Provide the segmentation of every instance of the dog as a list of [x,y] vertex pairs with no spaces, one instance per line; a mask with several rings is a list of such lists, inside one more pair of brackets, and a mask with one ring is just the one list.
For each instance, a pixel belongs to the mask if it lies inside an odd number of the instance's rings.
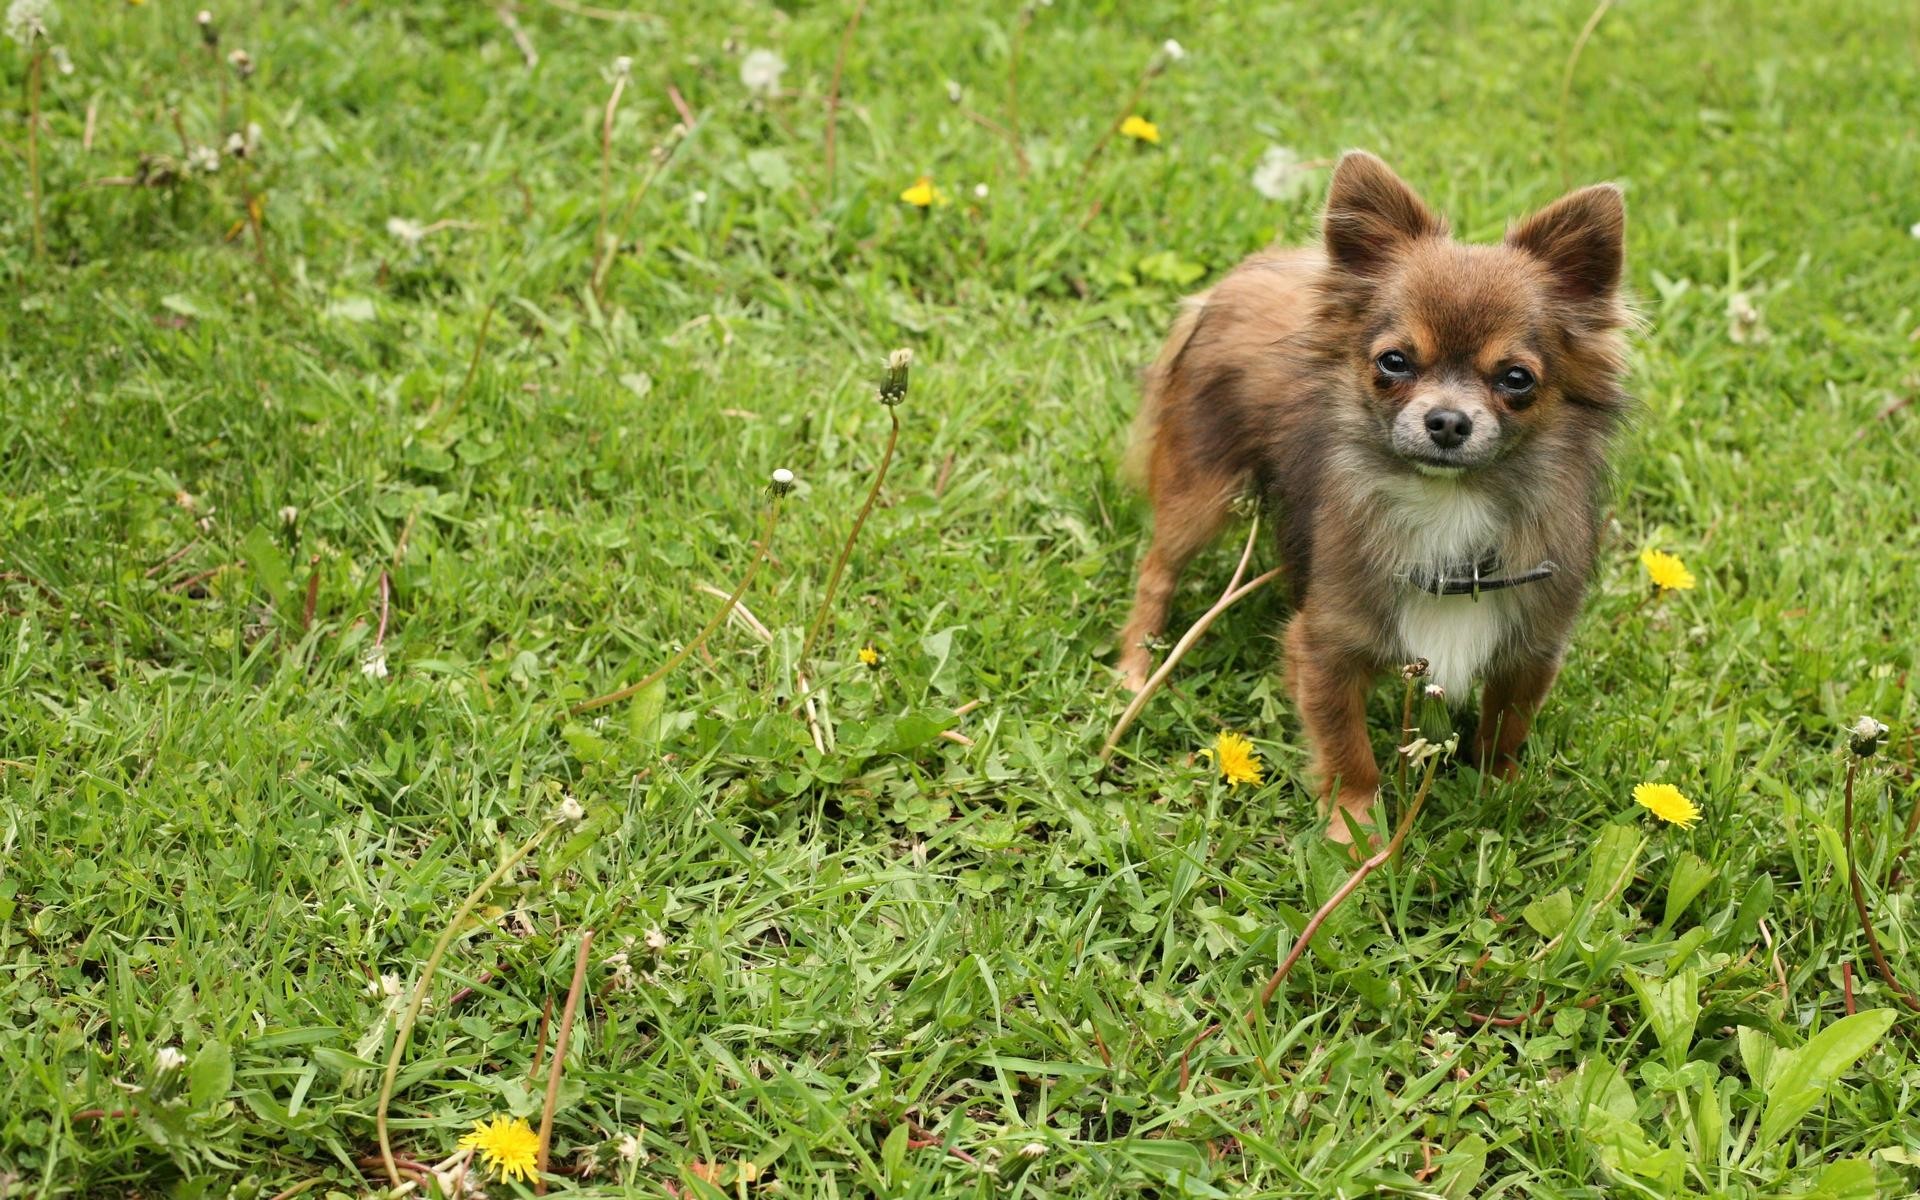
[[1148,372],[1129,459],[1151,498],[1153,528],[1116,664],[1127,687],[1143,687],[1181,569],[1221,531],[1240,497],[1255,496],[1274,522],[1293,607],[1283,638],[1288,685],[1310,745],[1312,771],[1331,838],[1344,842],[1372,811],[1380,777],[1364,717],[1370,686],[1381,673],[1426,659],[1428,680],[1458,706],[1478,681],[1484,695],[1472,749],[1483,770],[1511,779],[1531,724],[1559,671],[1597,553],[1609,480],[1609,447],[1633,406],[1623,384],[1629,311],[1622,294],[1625,206],[1620,188],[1605,183],[1576,190],[1512,227],[1499,245],[1456,243],[1443,220],[1378,157],[1356,150],[1341,157],[1332,175],[1319,248],[1261,250],[1184,306]]

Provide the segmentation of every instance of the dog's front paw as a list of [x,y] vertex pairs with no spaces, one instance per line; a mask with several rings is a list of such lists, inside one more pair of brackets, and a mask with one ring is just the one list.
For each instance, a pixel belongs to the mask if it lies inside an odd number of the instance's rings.
[[1152,661],[1151,656],[1145,647],[1135,647],[1125,652],[1116,664],[1121,677],[1122,684],[1129,692],[1138,693],[1144,689],[1151,673]]

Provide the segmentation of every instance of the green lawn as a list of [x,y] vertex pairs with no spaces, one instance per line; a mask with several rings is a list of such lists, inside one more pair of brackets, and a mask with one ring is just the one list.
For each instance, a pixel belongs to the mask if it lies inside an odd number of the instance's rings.
[[[663,3],[619,23],[569,0],[517,0],[516,34],[491,3],[256,3],[219,11],[210,51],[184,0],[58,0],[43,77],[44,256],[27,199],[29,49],[0,41],[7,202],[0,229],[0,1197],[370,1195],[384,1183],[374,1121],[397,1021],[437,939],[455,933],[410,1041],[390,1111],[396,1153],[434,1164],[483,1116],[540,1118],[546,1066],[584,930],[595,934],[554,1118],[552,1188],[647,1196],[1911,1196],[1920,1185],[1920,1021],[1878,973],[1851,902],[1841,835],[1847,725],[1866,712],[1894,728],[1856,785],[1858,874],[1893,973],[1920,988],[1920,853],[1897,865],[1914,813],[1919,540],[1920,312],[1920,13],[1913,5],[1635,1],[1609,7],[1560,93],[1589,5],[1059,2],[1023,25],[1015,5],[873,3],[848,39],[832,176],[823,149],[849,3]],[[1122,706],[1109,664],[1146,518],[1115,474],[1138,383],[1178,298],[1272,238],[1312,239],[1326,170],[1276,200],[1249,181],[1272,145],[1319,164],[1351,145],[1379,151],[1475,240],[1577,183],[1617,179],[1628,191],[1639,421],[1622,447],[1612,535],[1566,671],[1515,784],[1444,770],[1402,853],[1342,907],[1251,1027],[1240,1016],[1348,865],[1316,835],[1301,741],[1277,671],[1278,591],[1262,592],[1218,622],[1103,769],[1097,751]],[[827,752],[792,708],[802,638],[887,440],[879,367],[897,345],[917,355],[896,457],[811,660]],[[570,718],[568,707],[642,678],[695,636],[748,569],[776,467],[799,476],[740,618],[636,700]],[[604,116],[617,54],[633,64],[612,125],[610,226],[626,237],[595,295]],[[1231,791],[1198,755],[1225,728],[1255,739],[1267,782]],[[1186,47],[1134,105],[1162,137],[1097,147],[1164,38]],[[1676,784],[1705,814],[1691,831],[1659,824],[1631,801],[1637,782]],[[456,907],[572,796],[582,805],[453,928]],[[1239,550],[1235,534],[1189,573],[1181,627],[1219,595]],[[1653,545],[1684,557],[1699,586],[1651,603],[1638,554]],[[621,216],[680,113],[696,119],[623,228]],[[209,175],[190,158],[252,122],[255,147]],[[785,60],[773,95],[750,95],[741,65],[758,48]],[[1383,683],[1373,723],[1385,759],[1401,695]],[[924,173],[950,202],[920,211],[899,198]],[[1024,172],[1005,133],[1015,53]]]

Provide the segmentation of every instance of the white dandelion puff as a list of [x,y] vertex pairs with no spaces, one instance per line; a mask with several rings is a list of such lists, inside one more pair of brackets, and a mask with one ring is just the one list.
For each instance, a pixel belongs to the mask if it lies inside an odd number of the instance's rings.
[[30,46],[36,38],[43,39],[48,38],[48,20],[52,12],[51,0],[12,0],[7,9],[5,17],[5,29],[7,36],[22,46]]
[[779,54],[769,49],[755,49],[746,54],[741,63],[740,78],[749,93],[757,97],[771,97],[779,91],[781,77],[787,66]]
[[1258,193],[1267,199],[1279,201],[1293,198],[1307,189],[1311,182],[1311,169],[1305,166],[1297,153],[1288,147],[1274,145],[1266,151],[1252,172],[1251,184]]
[[155,1054],[154,1059],[156,1071],[162,1075],[179,1069],[187,1063],[187,1056],[177,1048],[170,1046],[160,1048]]

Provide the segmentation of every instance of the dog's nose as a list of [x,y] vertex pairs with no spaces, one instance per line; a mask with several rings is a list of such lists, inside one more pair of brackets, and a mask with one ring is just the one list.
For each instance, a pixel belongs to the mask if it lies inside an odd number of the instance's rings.
[[1433,442],[1442,449],[1453,449],[1465,442],[1472,432],[1472,421],[1468,415],[1458,410],[1448,409],[1434,409],[1425,416],[1425,425]]

